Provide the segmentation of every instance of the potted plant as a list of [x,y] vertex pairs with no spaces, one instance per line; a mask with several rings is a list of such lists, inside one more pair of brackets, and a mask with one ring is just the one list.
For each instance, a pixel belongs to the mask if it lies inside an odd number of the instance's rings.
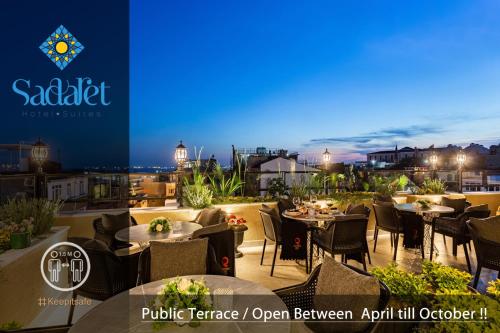
[[13,249],[21,249],[29,247],[31,244],[31,237],[34,226],[33,225],[33,218],[32,218],[22,220],[20,223],[12,223],[8,225],[8,229],[10,232],[10,247]]
[[242,243],[244,238],[244,234],[247,229],[248,231],[248,227],[244,224],[246,224],[246,220],[245,219],[241,217],[237,217],[233,214],[227,216],[227,222],[234,232],[235,248],[235,258],[239,258],[243,256],[243,253],[238,250],[238,248]]

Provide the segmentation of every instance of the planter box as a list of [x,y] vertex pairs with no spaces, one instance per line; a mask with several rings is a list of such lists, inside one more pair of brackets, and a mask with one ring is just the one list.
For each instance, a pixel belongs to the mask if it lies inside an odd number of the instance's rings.
[[58,242],[66,241],[69,227],[53,227],[50,232],[33,239],[32,245],[24,249],[12,250],[12,249],[0,254],[0,323],[4,323],[12,321],[16,321],[26,326],[45,308],[38,306],[37,301],[39,297],[52,297],[61,294],[53,289],[46,284],[41,275],[40,270],[40,262],[43,255],[47,248]]

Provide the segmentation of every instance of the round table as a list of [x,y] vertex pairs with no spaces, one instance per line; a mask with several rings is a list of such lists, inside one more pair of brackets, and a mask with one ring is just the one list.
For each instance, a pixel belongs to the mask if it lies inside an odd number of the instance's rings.
[[[428,221],[432,223],[433,219],[443,214],[449,214],[454,212],[454,209],[450,207],[432,204],[431,203],[429,208],[418,208],[411,203],[407,203],[403,204],[397,204],[393,206],[398,210],[422,215],[424,219],[429,219]],[[428,223],[424,223],[423,229],[424,231],[423,238],[423,242],[422,246],[426,252],[430,253],[431,235],[431,225]],[[434,244],[434,251],[437,256],[439,252],[436,246]],[[425,245],[428,244],[428,246]]]
[[398,210],[416,213],[429,214],[438,214],[436,215],[453,213],[454,209],[450,207],[431,204],[429,208],[421,208],[423,209],[418,208],[412,204],[408,203],[404,204],[397,204],[393,206]]
[[130,227],[120,230],[115,234],[115,239],[126,242],[135,242],[140,244],[141,248],[147,246],[150,241],[161,240],[170,240],[172,241],[179,240],[190,237],[193,233],[195,231],[202,228],[200,224],[192,222],[177,222],[171,222],[172,229],[168,232],[149,232],[148,230],[149,224],[142,224]]
[[[287,307],[279,297],[270,290],[256,283],[232,277],[213,275],[191,275],[183,278],[198,280],[203,278],[212,296],[214,291],[220,288],[233,290],[231,310],[237,310],[241,318],[248,307],[248,313],[245,321],[202,321],[199,327],[190,327],[186,325],[180,327],[173,323],[169,323],[162,331],[169,332],[247,332],[266,332],[281,333],[289,332],[291,323],[287,321],[257,321],[249,322],[253,309],[258,308],[265,310],[287,311]],[[119,294],[98,305],[87,313],[70,328],[69,333],[108,332],[112,333],[117,332],[154,332],[151,321],[142,321],[142,309],[149,304],[163,287],[167,279],[149,283]]]

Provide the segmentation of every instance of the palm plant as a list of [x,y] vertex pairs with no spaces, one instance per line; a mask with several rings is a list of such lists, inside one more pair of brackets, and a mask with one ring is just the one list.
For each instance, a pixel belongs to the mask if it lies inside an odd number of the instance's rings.
[[434,179],[426,178],[423,183],[417,190],[417,194],[423,195],[426,194],[444,194],[446,190],[446,186],[444,182],[439,179]]
[[200,168],[201,150],[197,156],[197,159],[192,168],[193,172],[193,182],[191,185],[187,177],[184,177],[183,181],[184,183],[183,198],[188,205],[196,209],[200,209],[209,207],[212,205],[213,193],[212,191],[206,183],[207,176],[201,172]]
[[208,177],[211,184],[211,188],[216,197],[224,198],[235,195],[236,192],[242,188],[244,183],[241,179],[239,170],[233,170],[231,177],[226,177],[225,173],[220,164],[217,164],[214,171],[213,175]]

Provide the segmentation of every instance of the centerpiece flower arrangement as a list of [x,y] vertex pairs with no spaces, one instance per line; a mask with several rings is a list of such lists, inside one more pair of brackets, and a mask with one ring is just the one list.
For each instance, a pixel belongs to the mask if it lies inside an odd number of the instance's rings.
[[162,233],[168,232],[172,229],[171,228],[170,220],[164,217],[157,217],[153,219],[149,222],[149,224],[148,231],[151,232],[155,233],[160,232],[164,232]]
[[424,199],[418,199],[420,200],[416,200],[413,205],[417,208],[420,209],[426,209],[430,208],[431,204],[431,201]]
[[[172,310],[178,314],[181,313],[183,319],[170,318],[166,321],[171,321],[180,326],[187,324],[192,327],[199,326],[199,321],[188,318],[190,314],[189,309],[195,309],[195,311],[209,311],[213,309],[209,289],[205,284],[203,279],[198,281],[184,278],[176,278],[166,283],[163,288],[152,301],[150,306],[152,310],[159,311],[163,309],[167,311]],[[158,320],[153,323],[153,329],[162,329],[168,322]]]

